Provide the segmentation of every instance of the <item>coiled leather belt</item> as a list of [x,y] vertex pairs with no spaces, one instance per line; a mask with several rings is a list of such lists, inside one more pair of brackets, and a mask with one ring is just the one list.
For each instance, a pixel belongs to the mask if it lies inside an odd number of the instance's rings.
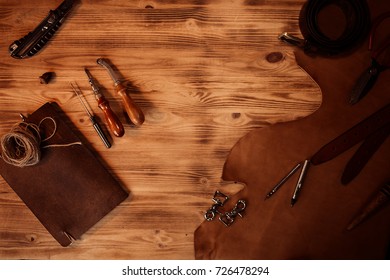
[[[329,55],[339,54],[350,50],[357,45],[364,38],[368,31],[370,26],[370,15],[369,8],[365,0],[309,0],[303,7],[300,14],[300,30],[305,39],[301,39],[291,35],[286,32],[279,36],[279,39],[302,48],[307,52]],[[345,29],[339,37],[335,39],[330,38],[322,32],[318,22],[318,16],[323,9],[330,5],[334,5],[340,8],[340,9],[344,14],[346,21]],[[335,19],[329,18],[329,22]]]

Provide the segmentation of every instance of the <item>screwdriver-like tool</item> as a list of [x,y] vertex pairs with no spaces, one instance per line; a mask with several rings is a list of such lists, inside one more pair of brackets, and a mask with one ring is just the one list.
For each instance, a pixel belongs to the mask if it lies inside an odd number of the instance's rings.
[[144,115],[142,111],[139,106],[135,103],[129,95],[127,91],[126,87],[120,80],[119,76],[115,72],[107,61],[102,58],[97,59],[97,63],[103,67],[108,71],[111,78],[113,79],[115,88],[117,93],[121,98],[128,116],[132,123],[137,126],[141,126],[145,119]]
[[103,94],[101,94],[100,89],[97,84],[96,82],[86,67],[85,69],[84,69],[88,77],[89,83],[91,86],[98,104],[98,106],[103,112],[107,123],[110,129],[114,135],[118,137],[122,137],[124,134],[124,128],[121,122],[117,116],[112,110],[107,99],[105,98]]
[[95,130],[103,142],[106,147],[109,148],[111,147],[111,144],[93,115],[91,113],[84,102],[81,96],[82,96],[81,90],[80,89],[76,83],[75,84],[70,83],[71,87],[72,87],[74,92],[79,99],[87,114]]

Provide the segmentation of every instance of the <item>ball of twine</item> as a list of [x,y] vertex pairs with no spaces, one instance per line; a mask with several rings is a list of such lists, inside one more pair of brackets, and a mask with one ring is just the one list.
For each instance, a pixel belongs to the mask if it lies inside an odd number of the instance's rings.
[[10,132],[1,137],[1,141],[2,157],[5,162],[19,167],[29,166],[37,164],[39,162],[41,155],[40,148],[41,138],[38,126],[34,124],[22,123],[17,124],[12,128]]
[[4,161],[9,164],[19,167],[31,166],[36,164],[40,161],[41,157],[41,151],[40,146],[42,142],[47,140],[51,138],[54,134],[56,129],[56,125],[55,121],[51,118],[54,124],[54,130],[53,134],[46,138],[47,139],[42,140],[40,132],[40,126],[46,118],[44,118],[38,125],[31,123],[22,122],[15,124],[9,132],[1,137],[1,147],[2,151],[1,155]]

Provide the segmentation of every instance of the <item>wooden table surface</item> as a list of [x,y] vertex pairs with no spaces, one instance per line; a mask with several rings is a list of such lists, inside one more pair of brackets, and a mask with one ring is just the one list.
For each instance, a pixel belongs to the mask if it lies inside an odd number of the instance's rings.
[[[0,176],[0,259],[194,259],[193,232],[203,220],[203,213],[211,205],[214,192],[234,183],[221,181],[221,173],[224,162],[232,146],[249,131],[279,122],[293,120],[309,115],[319,107],[322,99],[320,89],[296,63],[293,48],[279,41],[277,36],[285,30],[299,36],[298,16],[304,0],[202,0],[171,1],[167,0],[87,0],[79,2],[65,22],[43,51],[31,58],[19,60],[10,57],[7,50],[10,44],[33,30],[48,13],[59,5],[61,1],[35,0],[0,1],[0,125],[0,135],[6,134],[19,119],[19,113],[29,114],[48,101],[57,102],[75,126],[88,141],[112,173],[132,195],[128,199],[69,247],[63,248],[56,242],[4,180]],[[72,93],[69,83],[76,80],[97,117],[103,119],[84,73],[84,67],[88,67],[101,86],[113,109],[125,125],[125,135],[121,138],[113,137],[112,149],[106,149],[94,131],[76,96]],[[132,91],[131,95],[145,113],[146,122],[138,129],[128,122],[107,72],[95,63],[98,57],[108,58],[115,66]],[[49,70],[55,72],[55,78],[48,84],[40,84],[38,77]]]

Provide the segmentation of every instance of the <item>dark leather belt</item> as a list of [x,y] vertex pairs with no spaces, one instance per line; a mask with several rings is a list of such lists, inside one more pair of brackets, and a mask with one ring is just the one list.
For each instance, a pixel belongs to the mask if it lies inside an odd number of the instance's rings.
[[355,153],[344,170],[341,182],[345,185],[352,181],[363,168],[373,154],[375,153],[390,134],[390,103],[384,107],[334,139],[319,150],[311,159],[311,163],[314,165],[318,165],[332,159],[359,143],[363,141],[363,143]]
[[[299,23],[301,32],[305,39],[298,38],[287,33],[283,33],[279,38],[284,41],[300,47],[304,49],[307,52],[315,53],[325,55],[336,55],[348,51],[357,46],[360,41],[366,36],[370,26],[370,15],[369,8],[365,0],[309,0],[303,7],[301,11]],[[321,27],[319,26],[318,17],[321,11],[329,5],[334,5],[340,8],[340,9],[344,14],[346,21],[345,29],[339,37],[335,39],[330,38],[321,31]],[[329,17],[329,21],[333,21],[334,18]]]

